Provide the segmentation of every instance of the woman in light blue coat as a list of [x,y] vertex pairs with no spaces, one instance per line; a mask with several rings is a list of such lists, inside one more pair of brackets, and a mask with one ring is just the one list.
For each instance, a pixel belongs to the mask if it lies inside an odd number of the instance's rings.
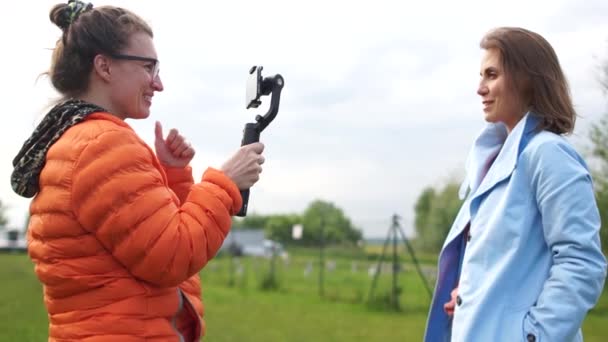
[[606,275],[606,260],[602,253],[599,239],[600,219],[594,195],[591,176],[585,162],[562,135],[572,132],[576,116],[569,93],[568,85],[553,48],[541,35],[520,28],[499,28],[488,33],[480,43],[485,53],[482,59],[479,89],[487,126],[476,139],[466,163],[467,176],[460,193],[464,203],[446,239],[439,258],[438,277],[425,335],[426,342],[460,341],[465,342],[537,342],[582,341],[581,324],[586,314],[596,303],[602,291]]

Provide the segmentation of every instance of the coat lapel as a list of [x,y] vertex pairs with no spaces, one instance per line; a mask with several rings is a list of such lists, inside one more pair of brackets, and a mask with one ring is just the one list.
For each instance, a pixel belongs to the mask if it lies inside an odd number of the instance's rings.
[[470,204],[482,182],[483,177],[487,170],[484,169],[498,153],[507,136],[507,131],[503,124],[499,124],[489,123],[475,140],[467,158],[466,165],[466,176],[459,190],[459,198],[464,202],[447,236],[443,247],[444,249],[465,229],[471,218]]
[[499,183],[509,178],[516,166],[518,157],[527,139],[537,126],[539,121],[533,113],[527,113],[509,135],[503,123],[489,123],[476,139],[467,159],[466,166],[466,177],[461,186],[459,192],[460,199],[465,201],[444,243],[445,248],[455,237],[459,235],[466,226],[474,213],[473,209],[481,196],[489,191]]
[[[506,136],[502,135],[497,137],[493,142],[498,142],[502,137],[504,143],[497,144],[497,153],[496,158],[483,178],[483,172],[484,164],[479,164],[471,165],[472,169],[479,175],[482,175],[483,179],[477,188],[472,191],[471,205],[474,205],[475,201],[492,189],[501,182],[509,178],[516,167],[519,155],[523,146],[522,143],[527,135],[534,131],[538,123],[537,117],[532,114],[527,114],[515,127],[511,133]],[[486,152],[486,156],[477,159],[487,163],[492,156]],[[507,133],[505,128],[504,134]]]
[[470,220],[470,215],[469,204],[470,199],[467,199],[462,206],[444,242],[443,249],[445,249],[464,229]]

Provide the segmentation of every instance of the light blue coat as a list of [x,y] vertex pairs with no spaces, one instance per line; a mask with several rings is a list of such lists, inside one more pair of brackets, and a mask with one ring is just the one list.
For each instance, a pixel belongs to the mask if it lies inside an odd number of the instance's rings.
[[[528,113],[509,134],[502,123],[489,124],[476,140],[467,160],[467,177],[461,189],[461,198],[465,198],[467,189],[469,193],[446,239],[439,258],[438,278],[426,328],[425,342],[459,341],[466,342],[533,341],[539,342],[582,341],[581,324],[588,310],[595,305],[602,291],[606,275],[606,260],[601,251],[599,239],[600,219],[594,195],[590,174],[584,161],[564,138],[546,131],[537,131],[538,117]],[[450,293],[458,285],[460,298],[452,320],[443,312],[443,305],[450,300]],[[470,236],[463,254],[464,230],[470,221]],[[484,167],[497,154],[496,158],[484,179]]]

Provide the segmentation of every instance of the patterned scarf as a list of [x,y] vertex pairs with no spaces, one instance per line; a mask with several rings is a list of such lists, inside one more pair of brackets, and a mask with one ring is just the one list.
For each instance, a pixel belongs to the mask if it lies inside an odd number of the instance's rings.
[[45,116],[33,133],[30,138],[26,140],[21,149],[13,161],[14,169],[11,176],[11,184],[14,191],[21,196],[29,198],[33,197],[39,190],[39,178],[41,171],[45,164],[46,160],[46,155],[51,146],[58,140],[65,131],[74,125],[82,121],[89,115],[96,112],[105,112],[104,109],[93,104],[78,100],[70,99],[55,106]]

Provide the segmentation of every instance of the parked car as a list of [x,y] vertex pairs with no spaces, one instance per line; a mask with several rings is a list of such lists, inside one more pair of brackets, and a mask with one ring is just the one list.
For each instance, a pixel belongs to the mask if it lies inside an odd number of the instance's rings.
[[219,252],[227,252],[237,256],[249,256],[264,257],[268,258],[272,256],[273,252],[278,256],[283,257],[287,254],[283,247],[280,243],[266,238],[263,230],[255,229],[236,229],[231,231],[226,238]]

